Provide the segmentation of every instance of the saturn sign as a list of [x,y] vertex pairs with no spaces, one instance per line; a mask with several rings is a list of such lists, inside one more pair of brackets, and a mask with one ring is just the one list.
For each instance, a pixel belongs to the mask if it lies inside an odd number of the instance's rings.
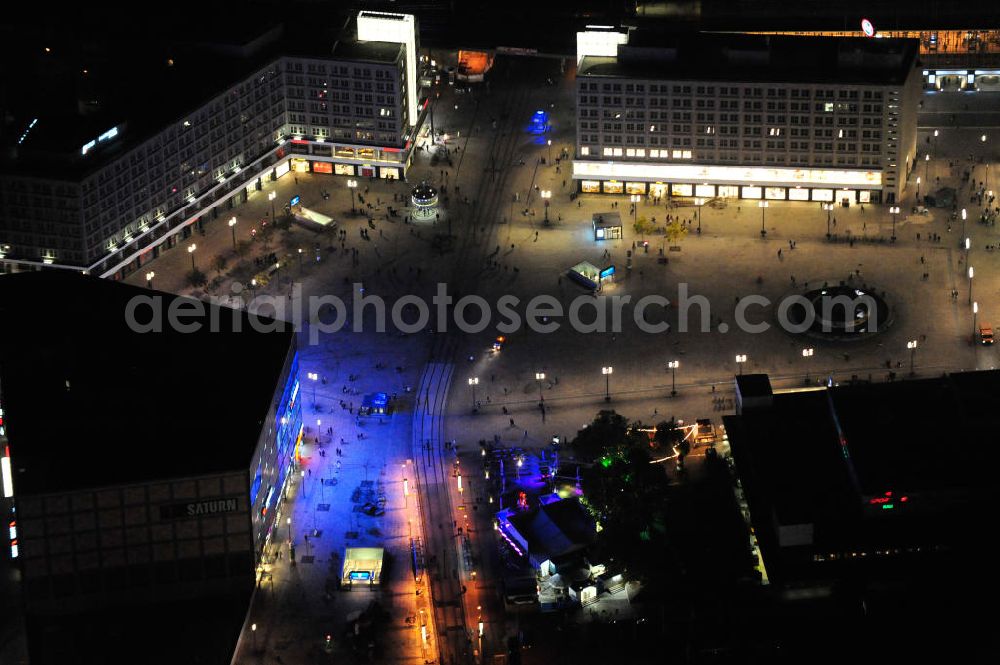
[[866,37],[875,37],[875,29],[871,21],[867,18],[863,18],[861,22],[861,27],[863,32]]

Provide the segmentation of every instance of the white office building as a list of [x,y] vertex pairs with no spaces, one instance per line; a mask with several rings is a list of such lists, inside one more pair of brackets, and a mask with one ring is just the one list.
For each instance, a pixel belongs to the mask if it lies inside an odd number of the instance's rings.
[[[159,105],[137,104],[131,109],[110,109],[94,116],[48,117],[41,108],[37,116],[23,118],[25,131],[0,159],[0,272],[54,267],[81,270],[100,276],[120,277],[136,270],[210,221],[263,188],[263,183],[294,171],[394,179],[405,178],[427,102],[421,103],[417,78],[418,43],[416,19],[409,15],[361,11],[353,36],[305,56],[293,42],[218,65],[202,62],[155,62],[155,71],[142,70],[136,73],[158,84],[164,98],[191,96],[192,80],[207,86],[225,71],[242,69],[242,76],[213,89],[210,97],[183,109],[163,110]],[[107,126],[96,124],[108,116]]]
[[917,112],[921,87],[916,40],[707,34],[647,35],[632,29],[592,25],[578,35],[577,148],[572,174],[582,192],[687,197],[817,201],[844,204],[899,201],[903,197],[907,174],[914,166]]

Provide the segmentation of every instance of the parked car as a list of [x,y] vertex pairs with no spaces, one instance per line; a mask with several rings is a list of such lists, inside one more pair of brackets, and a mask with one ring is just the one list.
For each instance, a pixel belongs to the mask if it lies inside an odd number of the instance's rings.
[[987,323],[979,326],[979,340],[982,345],[992,345],[994,342],[993,331],[991,326]]

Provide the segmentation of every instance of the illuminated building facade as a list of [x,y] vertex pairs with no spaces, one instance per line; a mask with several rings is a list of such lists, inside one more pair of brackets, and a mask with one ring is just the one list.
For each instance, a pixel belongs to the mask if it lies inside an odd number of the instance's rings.
[[[257,328],[244,311],[181,298],[64,271],[38,271],[4,276],[0,285],[0,318],[13,323],[0,332],[0,380],[3,390],[3,502],[15,524],[7,547],[20,571],[26,617],[46,624],[113,608],[150,607],[222,598],[236,617],[232,643],[276,535],[303,434],[296,337],[290,326],[266,320]],[[151,321],[154,307],[163,307],[165,330],[135,331],[122,316],[130,304],[137,304],[135,321]],[[33,642],[29,628],[29,650],[51,655],[38,661],[79,662],[54,658],[52,649],[74,651],[73,639]],[[172,307],[185,307],[185,321],[201,325],[189,334],[169,329],[165,312]],[[63,294],[58,308],[44,304],[52,293]]]
[[921,76],[916,64],[917,42],[912,40],[773,37],[734,34],[646,35],[639,31],[592,25],[578,39],[577,106],[577,147],[573,176],[584,193],[641,194],[665,198],[669,196],[814,201],[848,204],[898,201],[903,196],[907,173],[913,168]]
[[[198,69],[184,69],[183,63],[150,63],[149,69],[131,73],[145,82],[162,76],[162,87],[183,99],[193,77],[215,84],[210,99],[196,98],[186,107],[169,97],[170,115],[160,107],[161,118],[143,118],[149,107],[122,110],[124,116],[94,131],[92,118],[79,118],[80,129],[63,119],[41,115],[24,119],[25,130],[0,162],[0,272],[52,267],[82,269],[99,276],[122,277],[172,247],[206,223],[258,193],[266,182],[295,171],[399,179],[405,178],[422,115],[416,71],[418,42],[416,21],[411,15],[362,12],[357,18],[356,39],[343,40],[312,53],[299,43],[279,43],[235,62],[221,61],[216,75],[210,62],[197,62]],[[241,71],[240,78],[223,76],[229,71]]]

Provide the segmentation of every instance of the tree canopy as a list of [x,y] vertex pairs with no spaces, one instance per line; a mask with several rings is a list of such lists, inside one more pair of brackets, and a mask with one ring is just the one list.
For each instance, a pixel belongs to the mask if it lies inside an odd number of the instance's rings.
[[667,475],[663,464],[653,463],[649,436],[614,411],[601,411],[590,425],[579,432],[571,445],[581,457],[593,463],[581,475],[583,494],[581,501],[600,526],[597,544],[598,550],[607,561],[615,561],[625,566],[631,577],[644,579],[648,583],[661,579],[668,571],[668,561],[671,557],[666,540],[668,512]]

